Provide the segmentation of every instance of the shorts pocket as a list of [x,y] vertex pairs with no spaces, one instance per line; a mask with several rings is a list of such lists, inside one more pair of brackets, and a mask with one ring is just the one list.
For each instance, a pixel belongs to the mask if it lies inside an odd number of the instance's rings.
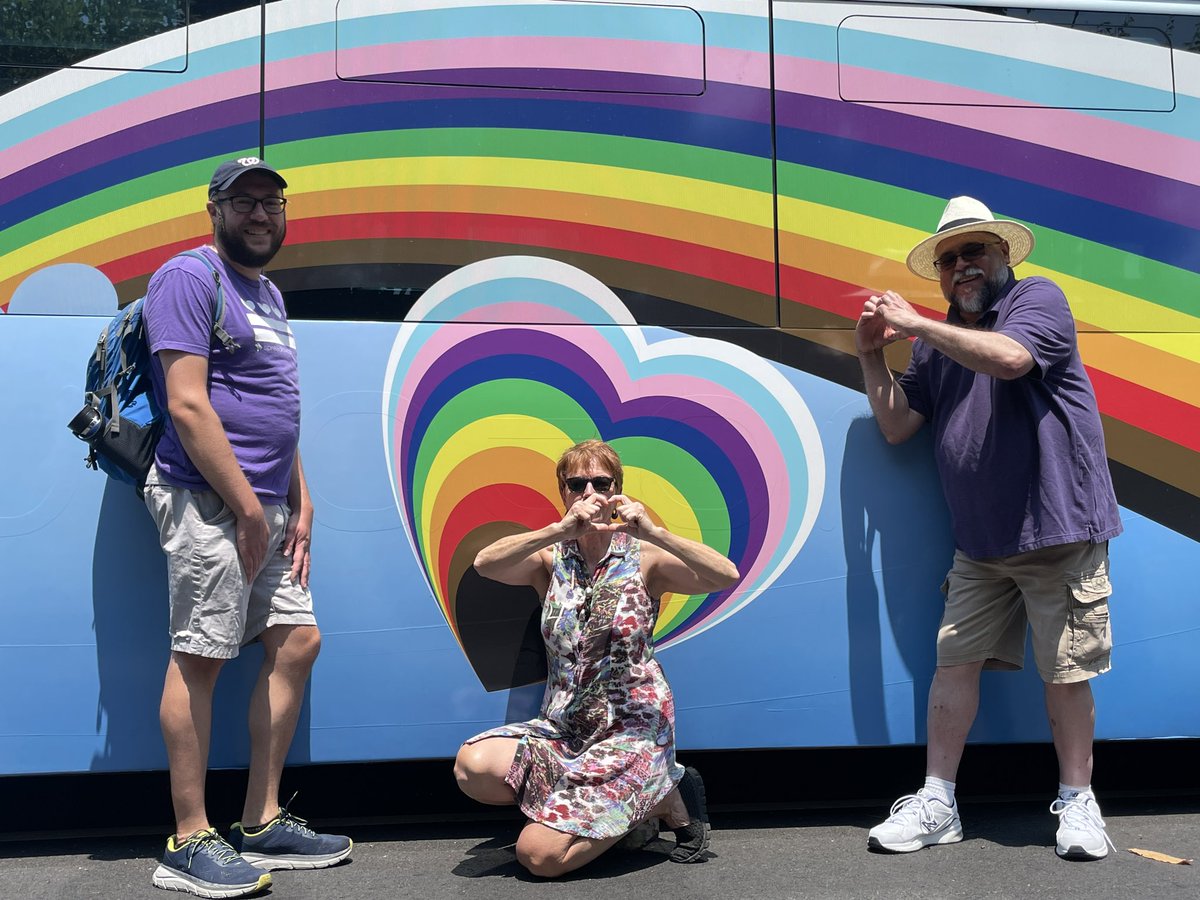
[[207,490],[205,491],[192,491],[192,497],[198,514],[202,522],[207,525],[215,525],[228,515],[233,515],[231,510],[216,491]]
[[1111,650],[1111,639],[1108,604],[1107,599],[1111,594],[1111,584],[1107,574],[1102,572],[1081,577],[1068,583],[1071,597],[1072,645],[1071,660],[1074,665],[1083,668],[1089,668],[1099,661],[1106,659]]

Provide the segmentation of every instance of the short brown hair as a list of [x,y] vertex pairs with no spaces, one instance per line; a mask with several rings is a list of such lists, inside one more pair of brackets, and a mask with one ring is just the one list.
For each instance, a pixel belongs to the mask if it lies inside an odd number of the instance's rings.
[[623,468],[619,457],[610,445],[600,439],[591,439],[580,442],[563,452],[556,466],[556,474],[560,493],[565,489],[566,471],[577,465],[598,462],[608,470],[615,480],[616,493],[621,493],[623,482]]

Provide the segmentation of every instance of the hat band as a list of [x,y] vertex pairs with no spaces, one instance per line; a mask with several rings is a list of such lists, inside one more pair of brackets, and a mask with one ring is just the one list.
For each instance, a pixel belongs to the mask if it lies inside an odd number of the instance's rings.
[[994,220],[989,220],[978,218],[962,218],[944,224],[939,228],[937,233],[968,224],[983,223],[994,224]]

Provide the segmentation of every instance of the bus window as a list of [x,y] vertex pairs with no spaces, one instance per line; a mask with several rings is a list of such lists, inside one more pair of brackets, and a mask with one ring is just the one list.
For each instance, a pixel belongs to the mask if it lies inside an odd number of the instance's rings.
[[[687,7],[559,1],[522,5],[518,15],[476,15],[474,24],[464,29],[454,10],[432,8],[378,15],[378,4],[364,0],[341,0],[337,7],[337,72],[339,79],[412,84],[603,92],[699,95],[705,86],[704,27],[699,13]],[[587,19],[596,36],[580,37],[578,20]]]
[[[1175,82],[1171,54],[1162,52],[1165,47],[1195,51],[1200,41],[1200,21],[1197,17],[990,7],[979,12],[952,8],[934,13],[847,16],[838,26],[839,93],[844,101],[872,103],[1166,112],[1175,108]],[[879,70],[887,70],[897,77],[880,80]]]
[[[188,45],[184,26],[245,8],[259,6],[259,0],[94,0],[78,15],[71,15],[71,7],[79,6],[62,0],[0,0],[0,95],[59,69],[71,67],[138,71],[181,72],[186,69]],[[176,30],[177,45],[166,59],[160,53],[151,63],[139,58],[136,41]]]

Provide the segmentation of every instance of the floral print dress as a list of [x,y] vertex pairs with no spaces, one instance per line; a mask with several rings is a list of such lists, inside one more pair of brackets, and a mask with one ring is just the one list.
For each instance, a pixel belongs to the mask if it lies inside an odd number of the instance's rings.
[[640,570],[640,540],[618,532],[594,572],[589,571],[575,540],[555,545],[550,585],[542,608],[542,631],[548,655],[548,677],[539,719],[497,727],[472,738],[467,743],[498,736],[520,737],[520,743],[506,781],[516,791],[522,812],[531,820],[563,832],[597,839],[624,835],[672,790],[683,774],[674,753],[674,702],[668,683],[653,653],[653,630],[659,606],[649,595]]

